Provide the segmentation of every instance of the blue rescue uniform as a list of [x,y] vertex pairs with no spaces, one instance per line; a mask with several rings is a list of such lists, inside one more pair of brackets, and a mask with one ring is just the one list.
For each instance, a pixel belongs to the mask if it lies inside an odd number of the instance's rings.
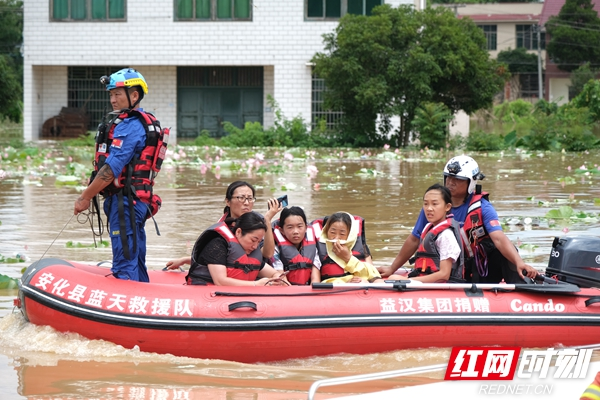
[[[130,251],[131,259],[125,257],[120,234],[120,222],[118,210],[118,195],[116,194],[105,199],[104,210],[109,220],[109,234],[111,238],[113,257],[113,265],[111,270],[116,278],[134,280],[144,282],[149,282],[146,266],[146,242],[145,223],[148,212],[148,205],[140,201],[134,201],[135,227],[131,227],[130,210],[127,196],[123,196],[124,219],[127,232],[127,240]],[[146,137],[145,129],[137,117],[131,117],[125,119],[115,127],[114,136],[106,162],[112,170],[114,176],[118,177],[126,166],[136,154],[139,155],[145,147]],[[133,245],[133,236],[134,228],[136,233],[137,249]]]

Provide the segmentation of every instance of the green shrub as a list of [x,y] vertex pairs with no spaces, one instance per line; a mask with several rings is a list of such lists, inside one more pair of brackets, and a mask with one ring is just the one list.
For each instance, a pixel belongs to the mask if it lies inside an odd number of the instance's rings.
[[210,137],[210,132],[207,130],[202,130],[199,136],[194,139],[193,144],[196,146],[212,146],[217,145],[217,140],[214,138]]
[[466,149],[469,151],[493,151],[500,150],[504,148],[504,139],[501,135],[493,133],[488,133],[481,130],[475,130],[470,132],[466,142]]
[[71,147],[95,147],[95,132],[89,131],[84,134],[79,136],[78,138],[70,139],[66,139],[61,142],[62,146],[66,148]]

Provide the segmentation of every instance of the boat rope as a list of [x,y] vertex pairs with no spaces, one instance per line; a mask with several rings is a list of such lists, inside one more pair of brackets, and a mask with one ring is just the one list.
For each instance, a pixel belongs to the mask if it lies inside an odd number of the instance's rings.
[[71,215],[71,216],[65,225],[51,243],[48,247],[44,252],[38,261],[42,259],[50,248],[62,233],[71,221],[74,215]]
[[[94,196],[87,211],[80,212],[77,216],[77,220],[80,224],[84,224],[89,223],[92,232],[94,243],[94,247],[98,248],[96,237],[100,237],[100,245],[102,245],[103,225],[101,216],[99,203],[98,196]],[[94,216],[97,216],[98,232],[94,228]]]

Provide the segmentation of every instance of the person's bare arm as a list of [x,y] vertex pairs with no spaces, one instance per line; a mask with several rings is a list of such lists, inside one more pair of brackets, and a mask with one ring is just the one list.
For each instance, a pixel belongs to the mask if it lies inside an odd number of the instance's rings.
[[268,200],[269,210],[265,213],[264,217],[267,227],[264,238],[263,245],[261,252],[264,258],[269,259],[273,257],[274,253],[275,245],[272,227],[271,223],[273,218],[277,213],[283,209],[283,208],[275,198],[273,198]]
[[411,233],[407,238],[404,243],[398,254],[390,266],[382,266],[376,267],[383,276],[388,276],[395,272],[398,269],[408,262],[409,259],[414,255],[418,248],[420,241],[420,239],[415,236]]
[[99,193],[112,182],[113,182],[115,178],[111,168],[106,163],[99,171],[92,183],[83,191],[79,198],[75,201],[74,210],[74,214],[76,215],[83,211],[87,210],[89,207],[91,199]]
[[189,255],[188,257],[184,257],[173,260],[168,261],[166,264],[166,268],[170,270],[180,268],[181,266],[186,264],[191,265],[191,258]]
[[428,283],[445,282],[449,279],[451,273],[452,265],[454,260],[450,258],[440,261],[440,270],[437,271],[431,274],[412,278],[409,279],[413,280],[420,281],[424,283]]

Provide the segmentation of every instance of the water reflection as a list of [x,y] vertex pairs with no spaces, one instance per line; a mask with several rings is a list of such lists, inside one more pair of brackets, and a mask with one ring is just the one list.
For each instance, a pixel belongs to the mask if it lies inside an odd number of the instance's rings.
[[[447,361],[448,349],[407,351],[361,356],[342,355],[261,365],[250,365],[143,353],[100,341],[88,341],[76,335],[59,334],[50,329],[25,323],[18,314],[11,314],[15,291],[0,290],[0,391],[2,399],[32,398],[213,399],[304,399],[311,383],[317,379],[434,364]],[[420,209],[422,196],[426,188],[442,178],[444,163],[454,154],[403,153],[397,158],[391,153],[381,157],[357,154],[348,159],[337,151],[323,150],[304,158],[276,157],[273,149],[259,169],[248,170],[248,158],[256,156],[250,151],[240,153],[237,164],[246,166],[233,171],[225,167],[203,169],[200,162],[167,164],[158,179],[156,191],[163,199],[163,208],[157,215],[161,236],[154,234],[152,223],[147,225],[149,269],[160,269],[171,258],[186,255],[200,232],[221,217],[226,186],[233,180],[245,179],[257,187],[256,211],[265,212],[268,197],[287,194],[291,205],[303,206],[309,218],[317,218],[342,209],[365,217],[367,239],[376,265],[391,263],[409,233]],[[600,235],[600,224],[595,217],[562,224],[544,219],[547,211],[566,204],[577,211],[597,216],[598,175],[575,171],[582,165],[593,168],[598,154],[498,154],[474,155],[486,177],[483,185],[505,225],[506,234],[518,246],[525,261],[543,270],[547,262],[553,236],[587,234]],[[19,278],[23,267],[45,255],[78,261],[95,262],[112,259],[110,248],[67,247],[67,242],[89,246],[93,244],[90,228],[70,218],[77,191],[73,188],[56,186],[52,176],[33,179],[24,176],[0,181],[0,255],[12,256],[18,253],[27,256],[27,263],[0,263],[0,274]],[[322,399],[336,394],[373,391],[439,379],[435,374],[323,389]],[[196,155],[204,161],[217,156],[209,152]],[[307,166],[314,166],[319,173],[308,173]],[[540,223],[524,224],[527,217]]]

